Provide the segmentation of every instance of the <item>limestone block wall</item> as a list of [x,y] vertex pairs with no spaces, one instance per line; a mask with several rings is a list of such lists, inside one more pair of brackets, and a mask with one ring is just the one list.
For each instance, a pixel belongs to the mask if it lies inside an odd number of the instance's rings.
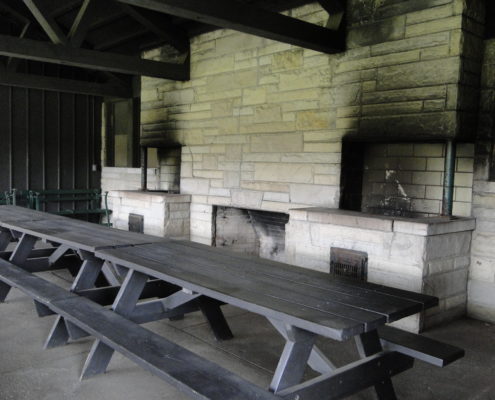
[[[362,135],[368,137],[410,135],[416,138],[458,134],[461,130],[457,112],[462,109],[459,83],[463,75],[460,55],[463,50],[463,13],[467,4],[460,0],[436,0],[432,2],[394,2],[350,0],[348,4],[348,50],[342,54],[329,55],[228,30],[220,30],[194,37],[191,46],[191,81],[177,82],[146,78],[142,82],[142,123],[145,134],[162,134],[172,143],[182,144],[181,177],[181,193],[192,194],[191,239],[211,244],[212,204],[286,212],[290,208],[309,205],[338,207],[342,136]],[[291,16],[324,25],[329,15],[316,3],[288,11]],[[167,49],[157,49],[144,54],[150,59],[168,59]]]
[[475,170],[473,192],[473,214],[477,219],[477,225],[473,235],[473,243],[469,281],[468,313],[473,317],[495,322],[495,188],[495,177],[493,173],[493,154],[495,103],[495,76],[493,72],[495,67],[495,40],[488,40],[485,44],[479,123],[478,139],[476,147]]
[[[141,168],[102,167],[102,176],[101,181],[102,191],[121,190],[139,190],[141,187]],[[147,170],[148,188],[152,190],[160,190],[160,181],[161,177],[157,168],[150,168]]]
[[[377,144],[367,146],[365,154],[363,184],[363,195],[362,210],[366,212],[381,209],[399,209],[416,216],[438,215],[441,211],[443,188],[443,175],[445,159],[445,145],[432,143],[424,144],[402,143],[400,144]],[[460,143],[457,148],[453,213],[459,216],[471,216],[471,208],[473,177],[474,145]]]

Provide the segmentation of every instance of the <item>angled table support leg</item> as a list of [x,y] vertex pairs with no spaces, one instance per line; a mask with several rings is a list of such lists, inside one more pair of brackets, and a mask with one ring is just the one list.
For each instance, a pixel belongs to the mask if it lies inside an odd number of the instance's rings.
[[[20,240],[15,249],[12,253],[9,259],[10,262],[18,266],[22,266],[24,264],[32,250],[38,238],[30,235],[23,234]],[[11,289],[10,286],[0,281],[0,302],[4,302],[7,296]],[[3,230],[1,234],[6,233]],[[10,233],[8,241],[10,242]]]
[[287,340],[276,370],[270,386],[270,390],[276,393],[292,386],[299,384],[302,379],[311,353],[316,339],[316,335],[302,329],[287,325],[285,329]]
[[202,297],[198,300],[199,302],[199,306],[204,316],[207,320],[215,336],[216,340],[220,341],[232,339],[233,335],[231,330],[220,307],[220,303],[216,300],[206,297]]
[[57,262],[60,258],[64,256],[64,255],[69,249],[69,247],[65,245],[60,245],[49,257],[49,264],[52,265]]
[[[324,374],[329,373],[333,371],[337,368],[324,354],[317,346],[313,346],[308,362],[309,367],[320,374]],[[284,338],[286,340],[288,340],[285,324],[277,320],[269,319],[269,321],[275,328]]]
[[[377,330],[373,331],[367,332],[355,337],[357,348],[361,358],[365,358],[382,351],[382,347]],[[391,379],[385,379],[374,385],[375,389],[378,399],[383,400],[395,400],[397,399],[393,385]]]
[[[83,259],[83,263],[76,278],[71,287],[71,291],[74,292],[87,289],[94,287],[97,278],[102,269],[103,261],[95,257],[90,253],[81,250],[78,255]],[[63,317],[57,316],[51,331],[44,345],[45,348],[52,348],[67,344],[67,342],[71,337],[68,329]]]
[[11,241],[12,237],[12,236],[10,232],[11,231],[4,230],[0,231],[0,251],[5,251]]
[[9,260],[12,263],[18,266],[22,266],[22,264],[26,261],[34,247],[35,244],[38,239],[37,237],[26,234],[23,234],[20,240],[12,254]]
[[[125,279],[112,307],[113,311],[127,318],[131,315],[135,308],[141,294],[148,279],[148,276],[133,270],[129,270]],[[93,345],[90,353],[85,363],[80,379],[82,380],[105,372],[113,354],[113,349],[97,339]]]

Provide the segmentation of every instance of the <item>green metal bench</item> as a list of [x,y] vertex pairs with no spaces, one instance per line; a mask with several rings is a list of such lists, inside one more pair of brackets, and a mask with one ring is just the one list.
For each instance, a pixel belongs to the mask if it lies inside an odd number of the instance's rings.
[[[107,201],[108,192],[102,193],[100,189],[79,189],[61,190],[39,190],[41,191],[30,190],[28,196],[28,201],[29,207],[39,211],[45,211],[48,204],[60,204],[58,211],[47,211],[60,215],[70,216],[83,215],[99,215],[105,225],[110,226],[110,218],[111,210],[108,209],[108,199]],[[83,203],[83,206],[76,205]],[[71,206],[67,207],[68,202]]]

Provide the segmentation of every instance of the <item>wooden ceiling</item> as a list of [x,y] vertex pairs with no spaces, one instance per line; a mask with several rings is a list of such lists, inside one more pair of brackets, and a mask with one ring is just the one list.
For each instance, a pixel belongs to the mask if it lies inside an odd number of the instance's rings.
[[[168,79],[189,80],[189,41],[194,36],[220,28],[227,28],[327,53],[341,52],[344,47],[344,0],[320,0],[320,4],[329,12],[329,22],[326,28],[280,14],[279,12],[313,2],[305,0],[84,0],[0,0],[0,84],[91,94],[114,97],[132,97],[132,77],[142,75]],[[168,62],[161,62],[141,59],[141,52],[167,44],[176,50],[177,58]],[[50,75],[54,64],[58,66],[57,73]]]

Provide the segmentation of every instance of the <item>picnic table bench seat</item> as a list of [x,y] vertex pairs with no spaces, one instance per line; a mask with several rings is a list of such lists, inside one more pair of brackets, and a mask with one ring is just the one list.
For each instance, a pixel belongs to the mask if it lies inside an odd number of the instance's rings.
[[455,346],[429,338],[425,336],[412,333],[390,326],[383,326],[377,329],[384,348],[390,350],[396,351],[433,365],[442,368],[465,356],[464,350]]
[[271,393],[245,380],[225,369],[109,310],[83,297],[79,296],[28,272],[0,258],[0,280],[5,285],[17,288],[75,325],[124,355],[145,369],[165,380],[196,399],[233,400],[272,400],[280,398]]

